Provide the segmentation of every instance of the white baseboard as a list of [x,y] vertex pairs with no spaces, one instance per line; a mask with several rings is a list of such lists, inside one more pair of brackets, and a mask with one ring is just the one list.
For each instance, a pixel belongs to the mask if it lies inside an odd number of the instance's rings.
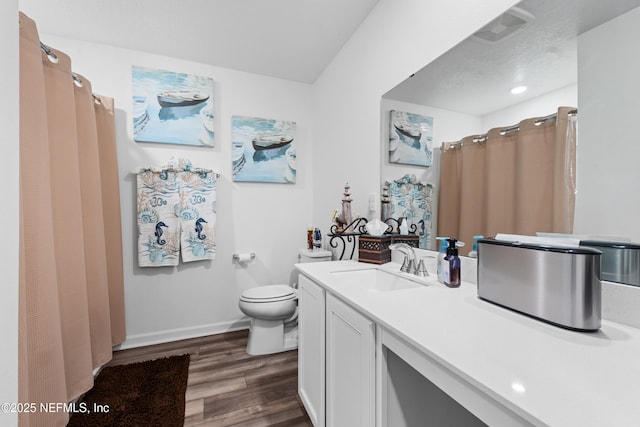
[[128,335],[125,341],[121,344],[115,347],[114,350],[120,350],[170,342],[228,332],[245,329],[249,329],[250,323],[250,318],[242,318],[232,321],[177,329],[158,331],[149,333],[133,335]]

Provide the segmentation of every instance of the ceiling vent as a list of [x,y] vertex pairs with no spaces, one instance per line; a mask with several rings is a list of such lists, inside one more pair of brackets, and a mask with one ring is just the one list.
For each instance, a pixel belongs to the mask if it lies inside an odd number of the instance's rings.
[[527,24],[535,19],[534,15],[521,8],[513,7],[495,19],[472,35],[472,38],[487,43],[494,43],[512,36],[525,28]]

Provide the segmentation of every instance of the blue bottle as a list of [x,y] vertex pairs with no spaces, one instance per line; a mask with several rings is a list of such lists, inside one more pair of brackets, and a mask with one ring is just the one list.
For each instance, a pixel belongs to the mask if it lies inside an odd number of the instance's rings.
[[458,253],[457,244],[456,246],[457,240],[452,238],[448,238],[449,245],[447,249],[447,254],[446,259],[448,263],[448,274],[444,273],[445,279],[444,284],[449,287],[456,288],[460,286],[461,282],[461,262]]

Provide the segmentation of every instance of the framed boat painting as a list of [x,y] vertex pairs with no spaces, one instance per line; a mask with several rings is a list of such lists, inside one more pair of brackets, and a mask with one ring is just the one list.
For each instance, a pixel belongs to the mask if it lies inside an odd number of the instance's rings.
[[390,113],[389,154],[389,162],[392,163],[413,165],[420,166],[431,166],[433,161],[433,147],[432,143],[433,127],[433,118],[412,113],[393,110]]
[[214,126],[213,99],[214,83],[213,78],[143,67],[133,66],[132,71],[133,93],[133,129],[134,141],[212,147],[214,146]]
[[241,116],[232,116],[232,155],[233,181],[240,182],[254,182],[295,184],[296,180],[296,150],[295,146],[296,128],[296,122]]

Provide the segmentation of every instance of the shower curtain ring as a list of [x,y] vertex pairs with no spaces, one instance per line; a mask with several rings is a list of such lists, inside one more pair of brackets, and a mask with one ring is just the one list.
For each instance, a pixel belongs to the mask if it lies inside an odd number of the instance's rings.
[[40,42],[40,46],[43,51],[44,51],[48,58],[51,62],[56,63],[58,62],[58,58],[56,54],[46,45],[44,43]]

